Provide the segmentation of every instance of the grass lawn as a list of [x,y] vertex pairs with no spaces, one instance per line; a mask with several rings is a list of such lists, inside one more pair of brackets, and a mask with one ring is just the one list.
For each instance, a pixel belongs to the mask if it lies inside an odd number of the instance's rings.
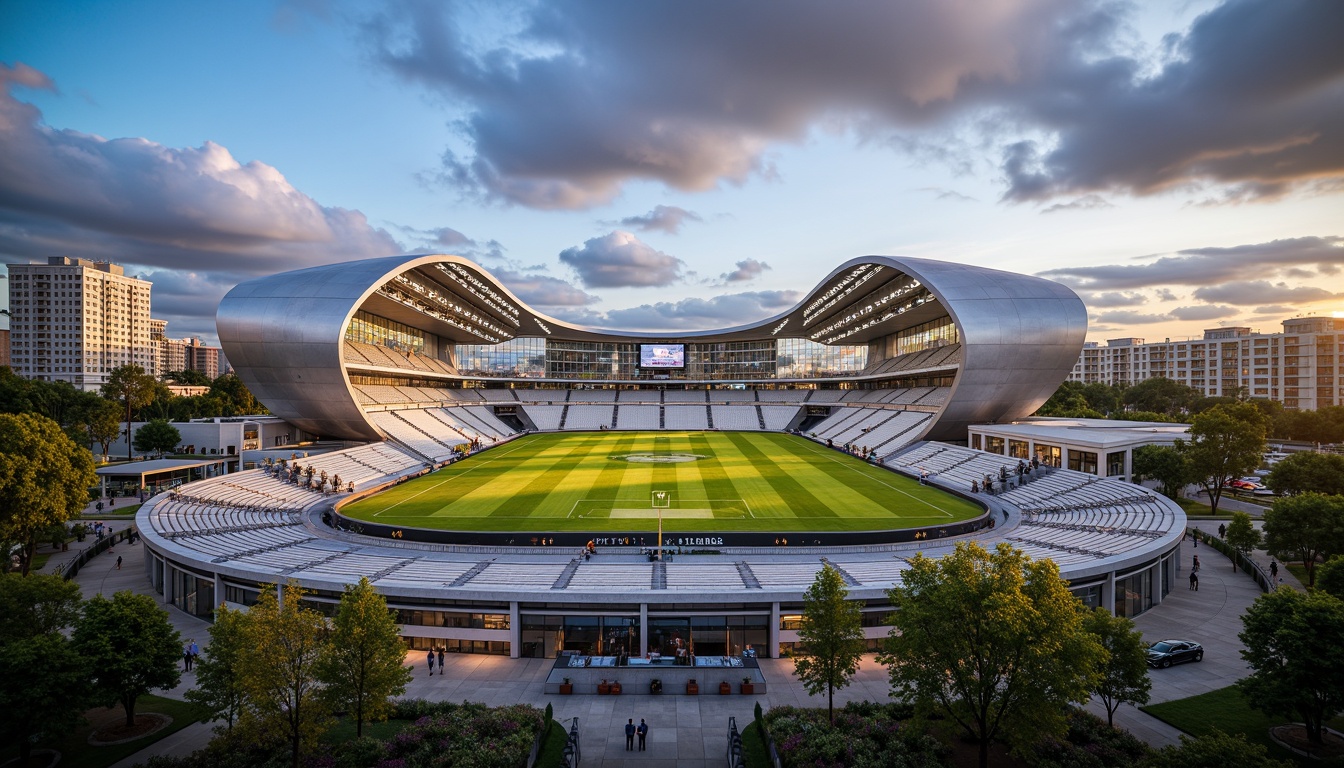
[[[1200,736],[1215,727],[1229,734],[1244,734],[1248,741],[1266,746],[1271,756],[1282,760],[1295,760],[1291,753],[1273,742],[1269,737],[1269,728],[1298,719],[1295,715],[1287,714],[1277,717],[1271,717],[1251,708],[1246,700],[1236,688],[1231,686],[1184,699],[1141,707],[1143,711],[1191,735]],[[1344,728],[1344,718],[1337,718],[1326,725],[1337,730]],[[1306,765],[1315,761],[1300,760],[1301,764]]]
[[[635,526],[657,527],[656,503],[662,506],[664,531],[864,531],[953,523],[976,516],[982,510],[975,504],[796,436],[763,432],[598,432],[530,435],[341,508],[342,513],[354,518],[410,527],[489,531],[556,530],[627,530]],[[668,494],[663,501],[654,502],[656,491]]]
[[[136,714],[157,713],[170,716],[173,722],[159,731],[127,743],[107,746],[93,746],[87,741],[93,728],[89,723],[83,724],[65,738],[55,743],[39,743],[36,748],[58,749],[61,753],[60,768],[104,768],[113,764],[201,719],[204,715],[201,710],[187,702],[150,695],[140,697],[136,710]],[[17,747],[7,746],[0,752],[0,762],[18,756]],[[124,719],[124,711],[118,706],[110,710],[94,710],[100,717],[104,714]]]

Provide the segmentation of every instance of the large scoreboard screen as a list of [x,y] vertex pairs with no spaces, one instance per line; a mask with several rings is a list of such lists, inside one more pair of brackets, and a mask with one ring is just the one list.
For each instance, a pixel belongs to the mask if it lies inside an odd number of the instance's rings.
[[651,369],[685,369],[685,344],[640,344],[640,367]]

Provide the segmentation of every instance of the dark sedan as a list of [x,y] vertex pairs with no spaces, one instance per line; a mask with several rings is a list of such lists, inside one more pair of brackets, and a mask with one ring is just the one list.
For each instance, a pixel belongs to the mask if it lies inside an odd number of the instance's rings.
[[1147,651],[1147,661],[1152,667],[1165,668],[1177,663],[1188,661],[1198,662],[1202,660],[1204,652],[1202,647],[1198,642],[1179,640],[1163,640],[1151,645]]

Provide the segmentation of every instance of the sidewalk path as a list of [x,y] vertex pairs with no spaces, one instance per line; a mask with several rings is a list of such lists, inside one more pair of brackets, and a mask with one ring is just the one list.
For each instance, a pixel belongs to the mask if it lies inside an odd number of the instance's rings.
[[[735,717],[740,728],[751,722],[757,700],[765,708],[784,705],[825,707],[825,695],[810,697],[793,674],[793,661],[786,659],[759,659],[770,693],[757,696],[681,695],[562,696],[545,694],[542,689],[553,660],[462,654],[447,655],[448,673],[429,677],[418,652],[410,656],[414,677],[405,695],[443,701],[474,701],[492,705],[527,703],[542,707],[551,702],[556,718],[566,724],[579,717],[583,766],[667,768],[702,768],[723,763],[729,716]],[[1149,641],[1170,638],[1194,639],[1206,646],[1206,660],[1151,672],[1153,704],[1223,688],[1249,672],[1239,655],[1240,616],[1260,593],[1255,581],[1241,572],[1232,573],[1230,562],[1210,546],[1194,548],[1188,540],[1182,547],[1177,586],[1158,607],[1139,616],[1135,623]],[[86,596],[128,589],[156,596],[144,575],[142,544],[123,545],[88,562],[75,578]],[[207,745],[214,725],[195,724],[116,764],[113,768],[130,768],[157,754],[183,755]],[[887,670],[867,655],[851,685],[835,693],[836,706],[852,701],[885,701],[888,697]],[[1155,747],[1178,743],[1179,731],[1129,706],[1116,712],[1116,723]],[[648,752],[625,753],[622,725],[631,718],[648,720],[650,729]],[[182,634],[204,646],[208,640],[208,624],[169,606],[171,621]],[[1200,591],[1189,591],[1184,584],[1195,553],[1201,557]],[[179,699],[194,683],[194,673],[184,673],[181,685],[164,694]],[[1193,524],[1216,535],[1217,520]],[[1094,701],[1087,708],[1104,718],[1104,709]],[[116,553],[123,555],[123,569],[115,570]]]

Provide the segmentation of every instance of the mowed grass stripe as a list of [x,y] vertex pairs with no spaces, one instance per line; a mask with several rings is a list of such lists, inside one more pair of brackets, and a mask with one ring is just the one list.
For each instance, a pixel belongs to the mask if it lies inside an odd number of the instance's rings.
[[946,522],[950,518],[969,517],[979,512],[979,507],[970,502],[916,482],[880,467],[874,466],[813,443],[804,446],[815,453],[809,463],[823,468],[832,467],[834,476],[840,480],[850,479],[872,499],[885,499],[885,505],[894,505],[908,524],[921,524],[925,521]]
[[[571,474],[582,466],[591,464],[595,458],[604,459],[608,447],[598,434],[580,442],[547,469],[533,478],[521,489],[513,493],[509,503],[491,512],[489,516],[516,518],[534,516],[540,509],[555,513],[556,505],[550,503],[552,495],[574,497],[574,490],[579,483],[570,483]],[[566,505],[561,505],[566,513],[573,503]],[[507,478],[499,478],[496,482],[508,482]],[[569,443],[559,443],[556,449]]]
[[814,492],[824,497],[835,507],[843,509],[861,509],[870,504],[893,515],[902,516],[909,510],[903,508],[902,501],[910,501],[893,492],[892,488],[882,486],[869,472],[882,471],[847,456],[836,455],[832,450],[813,443],[804,443],[800,441],[772,440],[773,449],[794,459],[798,464],[813,467],[824,461],[828,463],[832,459],[843,464],[831,472],[824,473],[824,487],[814,488]]
[[781,496],[779,491],[765,476],[766,468],[758,464],[751,458],[732,440],[725,435],[715,435],[714,439],[717,444],[717,454],[720,458],[720,463],[735,489],[736,495],[746,501],[750,506],[753,517],[760,519],[796,519],[788,502]]
[[[952,523],[979,514],[979,506],[792,436],[775,433],[657,433],[597,432],[530,435],[341,508],[352,517],[390,524],[467,530],[574,530],[594,533],[635,528],[653,530],[653,520],[611,520],[603,513],[581,519],[568,517],[580,499],[607,499],[596,506],[600,511],[621,497],[622,506],[648,508],[651,490],[673,490],[683,508],[691,499],[744,500],[755,519],[731,517],[675,522],[679,529],[711,531],[817,531],[872,530],[907,526],[920,522]],[[695,463],[651,465],[612,460],[609,456],[642,452],[691,452],[707,456]],[[852,489],[847,492],[855,504],[839,504],[841,484],[875,484],[892,494],[883,505]],[[481,509],[518,509],[515,496],[525,491],[544,495],[544,500],[531,499],[531,514],[480,516]],[[910,513],[924,505],[916,499],[951,512],[953,517],[916,517]],[[549,474],[555,485],[548,490],[534,482],[540,474]],[[632,469],[647,478],[645,485],[631,486]],[[654,469],[673,473],[656,481],[673,485],[656,487]],[[828,506],[835,514],[817,513],[818,505]],[[884,512],[884,508],[897,508],[901,515]]]
[[728,433],[728,439],[736,445],[743,455],[759,469],[774,469],[765,477],[779,496],[787,500],[794,515],[801,518],[838,517],[836,510],[814,495],[790,475],[788,470],[778,464],[753,441],[750,433]]
[[726,441],[720,441],[718,446],[712,446],[704,433],[696,433],[688,436],[690,452],[709,457],[695,462],[699,474],[700,482],[708,498],[721,499],[746,498],[733,481],[724,465],[723,448]]

